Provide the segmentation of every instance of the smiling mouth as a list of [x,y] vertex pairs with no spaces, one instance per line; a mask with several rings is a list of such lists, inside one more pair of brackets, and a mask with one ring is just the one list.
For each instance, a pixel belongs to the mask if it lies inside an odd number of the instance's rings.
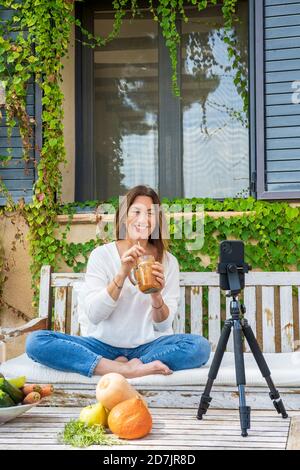
[[148,230],[149,227],[147,226],[140,226],[134,225],[134,227],[138,232],[142,232],[143,231]]

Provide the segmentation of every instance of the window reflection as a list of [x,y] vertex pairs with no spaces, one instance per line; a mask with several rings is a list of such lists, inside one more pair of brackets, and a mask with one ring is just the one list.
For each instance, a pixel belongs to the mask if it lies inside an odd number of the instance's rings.
[[[249,154],[247,117],[243,110],[243,102],[234,82],[235,75],[224,38],[223,17],[220,7],[211,7],[199,13],[194,7],[185,9],[190,22],[181,24],[182,39],[181,44],[181,108],[183,152],[183,164],[182,173],[185,197],[208,197],[219,198],[249,195]],[[120,35],[105,47],[94,50],[94,80],[95,90],[94,129],[95,167],[98,198],[103,199],[125,193],[127,189],[139,184],[147,184],[163,192],[163,188],[158,188],[159,161],[164,159],[165,155],[158,155],[159,116],[167,115],[174,129],[178,129],[178,116],[168,115],[168,103],[158,106],[159,44],[158,24],[144,11],[140,17],[124,20]],[[240,0],[238,15],[240,19],[233,32],[245,74],[247,75],[248,23],[247,1]],[[94,24],[94,33],[105,37],[111,32],[113,24],[113,13],[100,11],[95,13]],[[182,156],[174,155],[174,161]],[[174,193],[175,198],[183,195]]]
[[[222,14],[219,7],[213,7],[199,14],[194,10],[188,12],[189,22],[182,25],[182,87],[183,109],[183,160],[185,197],[213,197],[217,198],[234,197],[241,194],[247,195],[249,183],[249,156],[247,118],[243,110],[243,102],[234,83],[234,71],[232,67],[232,62],[228,58],[227,47],[224,41],[224,34]],[[247,68],[247,2],[242,2],[239,13],[242,22],[236,26],[236,32],[237,46],[240,51],[244,67]]]
[[[95,93],[95,119],[94,138],[96,175],[98,198],[105,198],[124,193],[127,189],[139,184],[148,184],[157,189],[158,183],[158,82],[158,62],[157,25],[153,20],[145,19],[124,20],[120,36],[106,46],[95,51],[94,58]],[[96,13],[94,25],[96,35],[106,36],[112,29],[113,22],[109,14],[104,12]]]

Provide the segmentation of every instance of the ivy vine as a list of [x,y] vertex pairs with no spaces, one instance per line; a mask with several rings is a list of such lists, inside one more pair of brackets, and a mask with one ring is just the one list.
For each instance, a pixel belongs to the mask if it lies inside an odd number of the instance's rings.
[[[153,20],[159,24],[169,52],[172,70],[172,88],[175,96],[180,96],[180,90],[178,84],[177,68],[178,62],[178,52],[181,40],[176,23],[181,18],[186,24],[189,20],[185,10],[187,6],[192,5],[200,12],[210,7],[218,5],[219,0],[159,0],[154,3],[153,0],[148,0],[149,4],[149,10],[153,16]],[[248,86],[247,67],[243,62],[237,39],[235,32],[235,24],[239,22],[237,10],[239,0],[222,0],[221,7],[224,23],[222,39],[227,44],[228,56],[232,63],[232,67],[235,72],[234,84],[244,103],[244,112],[248,114]],[[82,27],[79,18],[75,22],[80,29],[85,39],[82,44],[94,48],[104,46],[109,42],[119,36],[123,20],[129,10],[133,18],[141,14],[138,4],[138,0],[112,0],[112,5],[115,12],[113,27],[111,33],[106,37],[95,36],[90,32]]]
[[[19,129],[23,145],[23,158],[27,165],[31,160],[36,167],[37,177],[34,187],[32,202],[26,205],[22,199],[15,204],[9,196],[1,213],[17,211],[23,215],[29,226],[32,284],[35,294],[35,305],[38,297],[37,283],[41,266],[46,263],[57,267],[58,254],[61,244],[55,233],[59,226],[56,220],[58,204],[61,198],[61,175],[60,166],[66,162],[63,134],[63,95],[61,89],[62,58],[67,54],[70,33],[73,22],[72,12],[74,3],[63,0],[48,1],[44,0],[23,0],[19,2],[8,0],[1,0],[0,5],[14,12],[10,19],[1,23],[0,28],[0,72],[1,82],[5,84],[6,98],[4,109],[4,116],[8,131],[8,141],[15,127]],[[32,139],[35,123],[29,116],[26,109],[26,98],[28,87],[33,80],[42,91],[42,119],[43,141],[42,149],[34,149]],[[12,155],[10,151],[2,164],[6,167],[11,160]],[[38,162],[31,155],[33,150],[38,150],[40,154]]]

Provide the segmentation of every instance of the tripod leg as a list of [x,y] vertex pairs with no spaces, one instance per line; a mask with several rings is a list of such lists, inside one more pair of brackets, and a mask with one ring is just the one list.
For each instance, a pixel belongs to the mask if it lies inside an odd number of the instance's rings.
[[246,382],[244,361],[243,350],[242,331],[242,327],[239,320],[234,320],[233,332],[234,338],[234,354],[235,360],[236,380],[239,392],[239,399],[240,405],[239,409],[240,413],[240,421],[242,433],[243,438],[248,436],[247,430],[250,429],[250,416],[251,408],[248,406],[246,406],[245,392],[245,388]]
[[244,319],[242,327],[244,335],[248,343],[253,355],[262,374],[265,379],[270,390],[269,395],[277,412],[282,415],[282,418],[288,418],[288,415],[286,411],[283,403],[281,399],[278,391],[275,386],[271,377],[271,373],[261,351],[258,343],[252,330],[247,321]]
[[232,324],[232,320],[227,320],[224,325],[214,356],[208,375],[208,379],[203,393],[200,402],[198,410],[197,418],[201,421],[203,415],[206,414],[208,408],[209,408],[211,400],[210,394],[213,383],[217,376],[223,357],[228,341],[233,323]]

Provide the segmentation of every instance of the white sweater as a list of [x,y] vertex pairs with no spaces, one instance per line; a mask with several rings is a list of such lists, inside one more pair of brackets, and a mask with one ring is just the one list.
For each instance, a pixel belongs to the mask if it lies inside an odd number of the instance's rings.
[[169,310],[169,317],[160,323],[154,322],[152,318],[151,295],[142,293],[137,287],[133,286],[127,277],[119,297],[115,302],[107,291],[107,286],[118,272],[121,266],[121,259],[115,242],[111,242],[94,249],[91,253],[88,261],[84,285],[79,294],[79,320],[82,336],[90,336],[112,346],[124,348],[133,348],[152,341],[163,335],[173,334],[172,323],[178,308],[180,295],[179,282],[179,267],[177,259],[170,252],[166,252],[163,262],[165,273],[165,287],[161,292],[163,299]]

